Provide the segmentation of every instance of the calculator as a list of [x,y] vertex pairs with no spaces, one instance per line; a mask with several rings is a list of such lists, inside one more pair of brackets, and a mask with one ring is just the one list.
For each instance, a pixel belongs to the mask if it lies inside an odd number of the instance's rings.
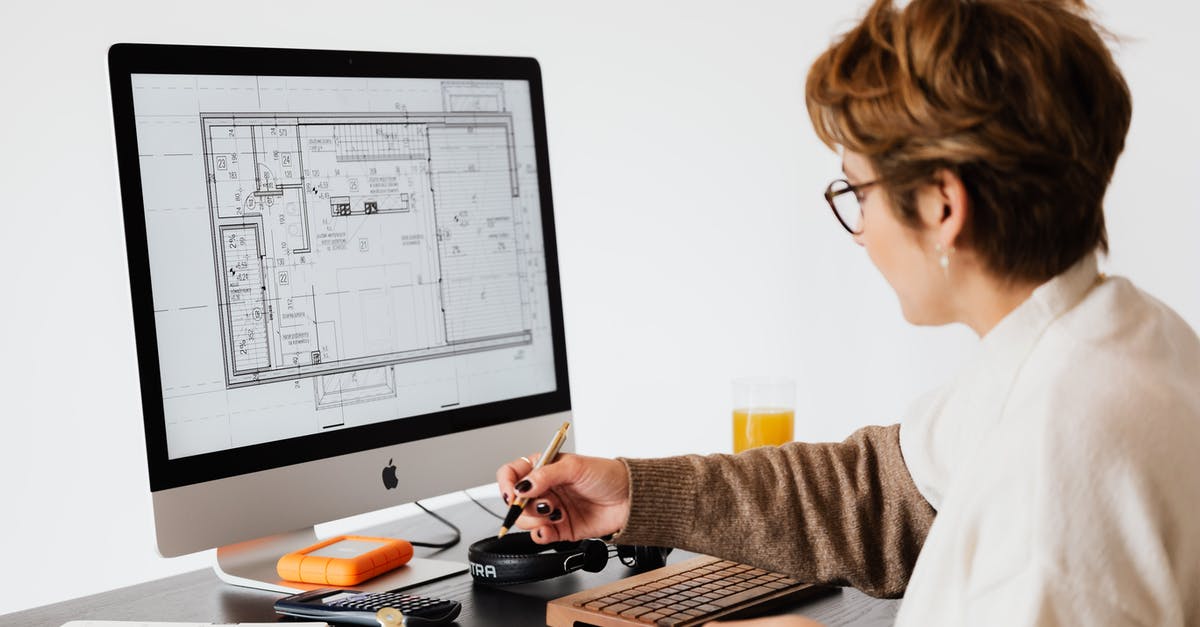
[[405,627],[419,627],[445,624],[454,620],[461,612],[461,604],[457,601],[425,597],[396,591],[375,593],[326,588],[305,592],[280,599],[274,603],[275,611],[280,614],[335,623],[380,627],[376,613],[387,606],[402,612]]

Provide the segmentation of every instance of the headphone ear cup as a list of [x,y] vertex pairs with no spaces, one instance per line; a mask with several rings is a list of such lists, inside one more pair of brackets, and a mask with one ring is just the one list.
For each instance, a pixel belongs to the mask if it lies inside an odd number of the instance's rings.
[[650,570],[662,567],[666,565],[666,558],[673,549],[666,547],[636,546],[634,550],[635,567],[640,570]]
[[639,570],[649,570],[665,566],[667,555],[671,552],[672,548],[641,546],[618,545],[617,550],[621,562],[628,567]]
[[635,552],[636,548],[637,547],[628,545],[616,545],[617,555],[622,564],[630,568],[637,568]]
[[600,572],[605,566],[609,558],[607,544],[601,540],[593,539],[583,540],[581,548],[585,556],[585,561],[582,569],[588,572]]

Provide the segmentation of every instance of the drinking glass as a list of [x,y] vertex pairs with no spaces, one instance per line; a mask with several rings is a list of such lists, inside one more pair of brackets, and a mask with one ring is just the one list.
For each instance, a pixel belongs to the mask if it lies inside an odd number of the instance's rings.
[[752,377],[733,380],[733,449],[734,453],[761,446],[778,445],[791,441],[794,437],[795,381],[780,377]]

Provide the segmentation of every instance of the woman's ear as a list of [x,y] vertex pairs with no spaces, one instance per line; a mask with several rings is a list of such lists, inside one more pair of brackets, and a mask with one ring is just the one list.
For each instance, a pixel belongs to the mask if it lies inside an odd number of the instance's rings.
[[964,228],[970,208],[969,198],[961,178],[950,170],[943,169],[935,172],[929,184],[923,188],[919,195],[918,210],[928,233],[934,242],[948,249],[955,247]]

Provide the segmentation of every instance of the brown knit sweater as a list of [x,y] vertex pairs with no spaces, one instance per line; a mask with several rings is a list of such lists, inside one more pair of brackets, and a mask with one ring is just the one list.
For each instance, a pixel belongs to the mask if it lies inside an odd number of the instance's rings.
[[778,447],[762,447],[736,455],[685,456],[650,459],[622,459],[628,468],[631,488],[631,517],[615,540],[623,544],[670,546],[724,558],[787,574],[804,581],[853,586],[875,597],[902,596],[919,551],[936,513],[915,487],[900,452],[899,425],[862,428],[841,443],[791,443]]

